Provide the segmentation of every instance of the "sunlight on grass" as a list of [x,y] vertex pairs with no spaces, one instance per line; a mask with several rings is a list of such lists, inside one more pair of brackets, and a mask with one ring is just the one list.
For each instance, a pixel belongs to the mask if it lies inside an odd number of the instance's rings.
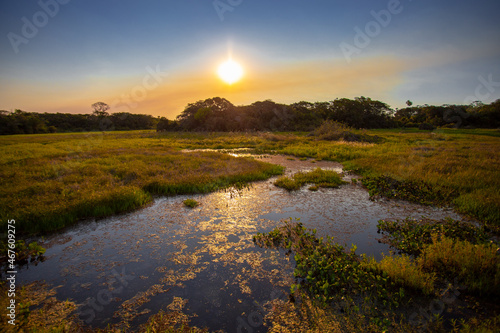
[[[485,130],[456,130],[450,129],[432,133],[413,130],[371,130],[366,133],[380,138],[380,143],[368,143],[318,140],[299,133],[159,133],[148,131],[1,136],[2,158],[0,198],[2,223],[7,218],[21,218],[28,231],[58,229],[77,219],[93,216],[103,216],[140,207],[149,202],[153,194],[203,193],[228,186],[232,183],[264,179],[281,171],[243,160],[237,162],[221,155],[199,154],[187,157],[178,151],[182,149],[218,149],[251,148],[257,153],[276,152],[300,157],[343,162],[345,168],[366,177],[388,177],[401,187],[390,185],[382,194],[394,193],[396,198],[415,200],[411,195],[414,188],[426,189],[425,203],[452,205],[459,211],[479,219],[487,224],[500,226],[500,171],[499,137],[496,132]],[[287,186],[292,188],[297,185],[288,179]]]
[[493,244],[483,244],[475,245],[465,241],[455,241],[451,238],[443,237],[439,238],[435,233],[432,238],[433,242],[424,249],[417,262],[424,270],[438,272],[452,278],[458,278],[467,288],[471,292],[493,297],[494,296],[500,296],[500,259],[497,253],[497,247]]
[[15,219],[18,232],[33,233],[59,229],[82,218],[101,217],[135,209],[144,205],[151,201],[154,194],[172,195],[176,194],[205,193],[252,181],[266,179],[273,175],[282,174],[282,167],[265,163],[249,158],[238,158],[214,152],[183,153],[176,149],[157,145],[154,137],[152,141],[143,140],[143,132],[129,134],[117,133],[100,136],[98,141],[93,141],[89,145],[87,135],[46,135],[5,137],[0,139],[5,154],[2,158],[0,197],[0,214],[3,228],[8,219]]
[[317,190],[318,187],[331,188],[337,187],[347,182],[342,181],[341,176],[337,172],[329,170],[324,170],[317,167],[315,170],[307,172],[300,172],[296,173],[291,177],[281,177],[277,179],[273,184],[277,186],[285,189],[289,191],[296,190],[300,189],[303,185],[308,184],[315,184],[316,186],[311,187],[310,190]]

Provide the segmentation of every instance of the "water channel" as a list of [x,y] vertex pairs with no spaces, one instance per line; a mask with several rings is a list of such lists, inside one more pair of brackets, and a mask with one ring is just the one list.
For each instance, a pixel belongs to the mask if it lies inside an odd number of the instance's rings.
[[[389,253],[387,245],[378,242],[377,221],[381,219],[402,219],[408,216],[419,218],[423,216],[438,219],[449,217],[456,219],[462,218],[449,209],[422,206],[401,201],[370,200],[367,192],[361,185],[350,183],[335,189],[323,189],[313,192],[305,188],[295,192],[288,192],[273,185],[274,179],[255,183],[249,188],[240,191],[230,190],[208,194],[157,198],[150,206],[137,211],[104,219],[84,222],[44,239],[46,260],[36,266],[26,266],[18,275],[20,282],[46,281],[50,286],[58,286],[57,299],[71,299],[78,304],[80,317],[86,324],[96,327],[122,323],[135,327],[160,310],[177,310],[189,317],[191,325],[229,332],[266,332],[262,319],[266,312],[265,302],[278,298],[287,299],[293,279],[294,258],[283,251],[258,248],[251,239],[258,232],[267,232],[282,224],[284,219],[299,219],[307,228],[316,228],[319,236],[333,236],[337,242],[349,246],[353,243],[357,245],[357,254],[365,253],[380,258],[382,252]],[[258,156],[262,161],[284,165],[288,174],[319,167],[342,172],[342,165],[333,162],[291,159],[285,156]],[[194,198],[201,205],[193,209],[183,206],[183,199]],[[344,180],[350,180],[355,175],[344,175]]]

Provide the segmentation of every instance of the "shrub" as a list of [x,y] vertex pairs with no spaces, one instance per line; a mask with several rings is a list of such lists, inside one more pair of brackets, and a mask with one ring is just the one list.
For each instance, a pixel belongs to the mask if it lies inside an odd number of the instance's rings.
[[330,120],[326,120],[315,130],[313,131],[313,135],[317,137],[318,139],[323,140],[339,140],[343,139],[346,134],[348,134],[351,129],[346,125],[342,123]]
[[435,128],[432,124],[428,123],[421,123],[418,128],[420,129],[418,130],[427,130],[431,131],[435,129]]

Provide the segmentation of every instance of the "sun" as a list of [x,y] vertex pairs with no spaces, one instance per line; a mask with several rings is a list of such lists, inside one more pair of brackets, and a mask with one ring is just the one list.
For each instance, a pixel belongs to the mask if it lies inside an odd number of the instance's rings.
[[241,79],[243,75],[243,69],[240,64],[239,64],[231,59],[229,59],[220,65],[217,72],[220,78],[224,81],[229,84],[231,84],[235,83]]

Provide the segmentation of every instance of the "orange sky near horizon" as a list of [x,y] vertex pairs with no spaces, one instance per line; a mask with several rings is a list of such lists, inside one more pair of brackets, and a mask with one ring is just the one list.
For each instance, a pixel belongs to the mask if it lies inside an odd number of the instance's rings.
[[270,99],[280,103],[292,103],[304,100],[312,102],[332,100],[336,98],[364,96],[380,99],[385,102],[391,97],[386,93],[401,83],[402,73],[409,68],[403,61],[390,57],[379,57],[360,60],[346,67],[344,60],[302,61],[291,62],[275,66],[263,67],[241,61],[245,74],[241,80],[231,85],[227,84],[218,77],[216,70],[219,63],[215,62],[205,70],[194,69],[188,72],[165,72],[157,81],[145,70],[142,76],[112,79],[104,77],[87,77],[84,83],[64,85],[55,90],[53,86],[48,86],[41,82],[34,82],[31,96],[22,96],[22,89],[14,83],[9,87],[13,90],[8,94],[14,99],[23,99],[23,104],[18,107],[24,111],[40,112],[91,113],[91,103],[102,101],[111,106],[110,113],[123,112],[150,114],[154,116],[163,116],[173,120],[190,103],[217,96],[225,98],[237,105],[245,105],[261,100]]

